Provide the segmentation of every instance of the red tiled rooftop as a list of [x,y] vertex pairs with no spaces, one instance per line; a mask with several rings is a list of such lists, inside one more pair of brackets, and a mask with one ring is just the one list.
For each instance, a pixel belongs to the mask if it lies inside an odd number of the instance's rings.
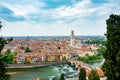
[[103,70],[100,69],[98,70],[97,71],[100,76],[100,77],[104,77],[105,76]]

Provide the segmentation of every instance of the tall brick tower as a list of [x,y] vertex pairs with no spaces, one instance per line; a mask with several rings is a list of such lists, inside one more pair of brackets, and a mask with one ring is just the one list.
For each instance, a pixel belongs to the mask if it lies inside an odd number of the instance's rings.
[[71,30],[71,36],[70,45],[73,46],[74,46],[74,32],[75,31]]

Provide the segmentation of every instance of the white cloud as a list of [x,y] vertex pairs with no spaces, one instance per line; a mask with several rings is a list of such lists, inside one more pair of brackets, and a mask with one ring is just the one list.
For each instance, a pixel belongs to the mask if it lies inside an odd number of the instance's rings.
[[3,21],[3,25],[5,26],[2,27],[1,34],[4,36],[10,36],[8,35],[15,36],[17,35],[22,36],[41,36],[39,35],[44,36],[59,35],[57,34],[61,35],[65,35],[63,34],[66,33],[70,31],[70,27],[69,29],[68,24],[65,24],[57,23],[57,25],[54,24],[40,23],[35,22],[31,21],[27,21],[19,22],[13,23],[15,22],[9,22]]
[[[46,9],[42,9],[41,7],[46,5],[40,2],[40,3],[35,2],[32,4],[25,5],[26,3],[22,5],[21,4],[17,4],[14,6],[7,3],[5,5],[15,12],[16,15],[21,15],[25,16],[26,19],[24,21],[18,22],[5,22],[5,26],[7,26],[2,29],[2,35],[22,35],[26,36],[33,35],[69,35],[71,30],[75,30],[75,35],[103,35],[106,31],[106,26],[105,22],[108,17],[111,13],[115,13],[120,14],[120,8],[119,3],[114,3],[110,1],[111,2],[100,4],[102,5],[97,6],[89,0],[82,0],[70,6],[61,6],[56,8]],[[34,19],[38,20],[39,21],[34,21]],[[24,5],[24,10],[23,8]],[[40,5],[41,4],[43,5]]]
[[[65,18],[75,16],[79,16],[77,17],[82,16],[87,14],[85,13],[89,13],[89,10],[91,13],[91,10],[88,9],[88,7],[91,3],[90,0],[84,0],[80,2],[71,6],[64,6],[48,11],[46,11],[51,13],[53,17],[60,18]],[[86,5],[87,5],[87,6],[86,7]]]
[[15,1],[9,0],[9,2],[7,2],[7,0],[6,1],[4,0],[3,1],[2,0],[0,4],[6,7],[7,7],[12,10],[15,14],[15,15],[19,15],[24,16],[31,13],[35,13],[40,10],[39,9],[39,8],[45,6],[45,3],[38,1],[40,0],[33,1],[35,0],[21,0],[23,1],[19,0]]

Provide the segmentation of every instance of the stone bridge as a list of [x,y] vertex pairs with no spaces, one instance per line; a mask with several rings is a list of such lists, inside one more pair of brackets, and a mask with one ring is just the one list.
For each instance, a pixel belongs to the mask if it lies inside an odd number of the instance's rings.
[[79,71],[80,67],[82,67],[86,69],[86,71],[90,71],[89,72],[94,68],[89,65],[83,62],[75,60],[70,60],[68,61],[72,64],[70,65],[75,65],[76,69],[77,67]]

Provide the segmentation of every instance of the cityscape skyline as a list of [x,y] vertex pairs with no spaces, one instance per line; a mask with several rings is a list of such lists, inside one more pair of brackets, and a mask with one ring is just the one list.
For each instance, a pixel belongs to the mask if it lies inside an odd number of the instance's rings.
[[21,0],[23,1],[15,0],[17,1],[9,0],[0,0],[0,21],[1,21],[3,26],[1,30],[0,35],[5,36],[54,36],[69,35],[71,30],[74,30],[76,36],[77,35],[104,35],[104,34],[106,31],[106,20],[109,16],[111,14],[120,14],[120,5],[119,7],[120,1],[118,0],[94,0],[28,0]]

